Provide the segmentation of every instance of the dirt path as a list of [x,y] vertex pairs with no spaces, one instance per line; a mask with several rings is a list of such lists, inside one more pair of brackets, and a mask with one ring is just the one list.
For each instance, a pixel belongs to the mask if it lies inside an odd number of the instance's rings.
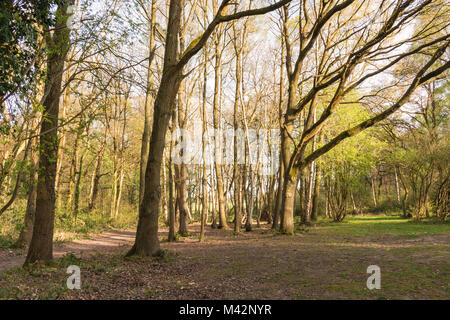
[[[56,243],[54,247],[54,257],[58,258],[68,253],[72,253],[81,258],[98,253],[105,254],[115,252],[117,248],[126,245],[130,245],[134,239],[135,232],[131,230],[126,230],[124,231],[110,231],[99,234],[92,235],[88,238],[75,240],[67,243]],[[0,273],[21,265],[24,263],[26,255],[26,251],[22,250],[0,250]]]

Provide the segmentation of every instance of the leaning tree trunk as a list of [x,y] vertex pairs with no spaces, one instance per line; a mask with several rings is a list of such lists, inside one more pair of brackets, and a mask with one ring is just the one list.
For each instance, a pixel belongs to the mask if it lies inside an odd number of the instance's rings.
[[407,209],[407,205],[408,191],[409,191],[406,184],[402,183],[403,185],[404,191],[404,195],[402,201],[402,205],[403,217],[407,218],[408,216]]
[[375,185],[373,177],[372,176],[370,181],[371,183],[372,196],[375,208],[376,206],[377,208],[377,200],[375,188]]
[[398,178],[397,167],[394,167],[395,184],[396,192],[397,202],[400,203],[401,203],[400,196],[399,180]]
[[160,246],[158,236],[158,213],[161,189],[160,182],[161,166],[165,143],[165,138],[169,122],[175,102],[181,76],[181,71],[176,67],[178,52],[178,34],[180,29],[181,7],[179,1],[170,1],[169,17],[166,41],[163,72],[159,87],[154,104],[154,110],[152,132],[150,142],[149,155],[146,168],[144,193],[140,207],[139,219],[137,229],[135,243],[127,255],[140,255],[144,256],[155,255],[160,251]]

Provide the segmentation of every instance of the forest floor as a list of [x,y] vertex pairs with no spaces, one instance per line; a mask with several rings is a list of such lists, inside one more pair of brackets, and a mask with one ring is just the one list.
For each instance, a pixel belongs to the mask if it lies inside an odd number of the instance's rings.
[[[20,267],[24,257],[24,250],[0,250],[0,268],[14,268],[0,273],[0,299],[450,299],[450,225],[430,222],[415,222],[392,216],[360,216],[347,218],[344,222],[338,223],[322,220],[309,228],[299,228],[294,236],[281,235],[269,229],[267,225],[235,236],[232,231],[207,228],[206,241],[198,243],[199,225],[190,225],[191,237],[180,237],[179,241],[171,243],[166,242],[167,230],[162,228],[161,235],[163,254],[157,258],[123,257],[134,241],[133,231],[112,231],[67,243],[57,244],[55,250],[55,261],[47,265],[35,266],[25,269]],[[69,265],[78,265],[81,270],[81,290],[69,290],[66,285],[67,275],[66,270]],[[368,290],[366,285],[368,265],[378,265],[381,270],[381,290]]]

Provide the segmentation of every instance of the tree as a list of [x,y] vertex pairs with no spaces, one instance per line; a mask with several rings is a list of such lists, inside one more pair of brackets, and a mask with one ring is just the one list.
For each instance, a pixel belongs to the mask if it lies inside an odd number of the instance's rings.
[[[306,3],[300,3],[297,34],[298,38],[297,58],[293,61],[293,50],[289,39],[293,29],[289,21],[290,12],[286,6],[282,18],[284,23],[283,34],[286,45],[286,66],[289,80],[288,103],[281,135],[282,153],[285,169],[283,192],[282,218],[281,232],[291,234],[294,230],[294,196],[298,177],[309,164],[349,137],[353,136],[387,118],[407,102],[414,90],[447,70],[450,63],[434,68],[435,64],[445,52],[449,44],[448,36],[427,38],[427,42],[417,48],[407,50],[407,44],[426,35],[426,29],[418,30],[410,39],[400,40],[395,37],[402,27],[410,23],[432,5],[432,1],[394,1],[390,10],[373,12],[373,20],[366,19],[371,8],[369,4],[348,0],[340,2],[319,3],[316,7],[320,14],[316,15]],[[325,125],[330,117],[350,93],[358,88],[365,81],[389,69],[407,57],[417,54],[426,50],[431,50],[431,58],[416,71],[414,77],[409,79],[406,91],[393,103],[384,110],[355,126],[338,134],[325,145],[307,155],[306,148]],[[313,47],[320,51],[319,61],[325,61],[317,66],[312,77],[306,72],[302,72],[302,68],[314,52]],[[316,106],[314,102],[325,90],[331,90],[330,99],[316,121],[312,121]],[[364,68],[365,64],[372,59],[376,60],[377,68],[366,73],[358,73],[359,68]],[[302,114],[307,120],[298,133],[294,132],[294,124]],[[336,55],[334,49],[344,41],[355,45]],[[399,54],[390,56],[383,54],[393,48],[405,48]],[[354,21],[360,21],[359,26],[355,28]],[[303,76],[302,86],[298,87]],[[435,22],[432,18],[430,24]]]
[[263,8],[243,11],[228,15],[223,15],[226,7],[230,4],[230,0],[223,0],[214,18],[201,36],[197,39],[178,57],[178,35],[180,30],[181,14],[182,10],[179,1],[171,0],[169,7],[169,17],[167,30],[164,63],[161,80],[154,104],[154,117],[152,133],[150,143],[150,149],[145,178],[145,185],[143,201],[140,211],[135,243],[128,255],[154,255],[159,252],[158,227],[159,207],[151,204],[159,204],[160,190],[160,171],[165,142],[165,136],[167,129],[170,115],[172,110],[182,77],[181,73],[184,65],[201,50],[218,25],[223,22],[235,20],[245,16],[264,14],[274,10],[291,1],[284,0]]
[[144,120],[144,127],[142,137],[142,141],[140,163],[140,170],[139,201],[140,203],[143,196],[145,177],[145,170],[148,157],[151,123],[151,104],[153,97],[154,85],[153,72],[152,68],[156,47],[155,48],[156,26],[156,10],[157,0],[152,0],[149,12],[145,6],[140,2],[139,2],[149,17],[147,17],[149,21],[149,44],[148,48],[149,54],[149,58],[147,72],[147,79],[145,99],[145,107],[144,111],[145,115]]
[[39,144],[39,159],[38,176],[35,220],[33,228],[33,233],[25,263],[29,264],[39,261],[50,261],[53,257],[53,237],[55,206],[55,189],[56,161],[58,146],[57,132],[59,107],[59,103],[61,92],[62,77],[65,59],[69,49],[69,30],[67,26],[68,15],[67,10],[70,2],[65,2],[57,6],[55,30],[52,35],[47,26],[46,35],[46,40],[48,56],[47,63],[47,75],[44,92],[44,96],[42,104],[43,108],[43,117],[41,122],[41,126]]

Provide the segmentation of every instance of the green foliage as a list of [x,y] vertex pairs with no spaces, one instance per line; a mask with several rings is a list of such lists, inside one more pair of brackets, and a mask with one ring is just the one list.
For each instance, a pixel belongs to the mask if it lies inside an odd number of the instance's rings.
[[[86,210],[80,211],[77,216],[69,214],[62,210],[58,210],[55,220],[55,241],[61,241],[70,240],[77,237],[91,233],[99,233],[106,230],[117,229],[129,229],[136,227],[137,217],[137,212],[132,207],[127,210],[124,205],[124,208],[116,218],[112,219],[100,211],[96,210],[90,212]],[[0,218],[0,248],[11,247],[17,238],[23,226],[24,216],[26,208],[26,199],[18,199],[11,208],[6,211]]]
[[193,233],[191,232],[178,232],[177,234],[176,232],[176,237],[189,237],[193,235]]
[[169,261],[170,255],[169,251],[167,250],[161,249],[157,252],[156,257],[159,257],[157,258],[161,259],[166,262]]
[[21,199],[16,201],[12,207],[0,216],[0,248],[3,247],[3,248],[10,247],[16,241],[23,224],[24,220],[24,216],[26,208],[26,201]]
[[405,182],[411,190],[412,211],[418,220],[427,215],[431,209],[443,220],[448,216],[448,194],[450,173],[448,163],[450,156],[450,143],[448,136],[450,113],[449,105],[450,101],[449,82],[445,80],[428,84],[422,89],[421,96],[415,98],[412,102],[415,112],[410,114],[410,119],[404,120],[406,131],[395,130],[396,136],[395,143],[390,146],[387,159],[397,166],[405,178]]
[[[368,174],[371,168],[373,168],[377,160],[378,151],[383,147],[383,143],[376,136],[377,128],[371,128],[362,132],[356,136],[348,139],[331,150],[324,156],[323,167],[325,174],[329,174],[338,172],[342,175],[345,182],[351,184],[352,187],[358,187],[361,182],[358,178]],[[370,114],[358,104],[341,105],[330,120],[330,124],[324,133],[327,136],[332,137],[337,133],[342,131],[368,118]]]
[[[353,137],[346,140],[331,150],[322,157],[320,163],[326,186],[330,208],[330,213],[336,221],[342,221],[347,213],[347,208],[352,196],[358,200],[359,210],[363,210],[361,209],[363,203],[367,205],[368,201],[367,182],[371,172],[379,160],[379,150],[383,148],[384,144],[381,140],[377,138],[379,129],[375,128],[370,128]],[[325,141],[321,142],[319,146],[335,136],[339,133],[370,117],[370,113],[359,104],[344,104],[340,106],[330,119],[329,124],[324,130]],[[350,97],[356,100],[358,97]]]
[[62,210],[56,215],[55,224],[55,228],[62,231],[85,234],[92,232],[94,233],[98,233],[112,228],[123,229],[135,227],[137,219],[137,214],[135,210],[125,211],[124,209],[117,217],[113,219],[108,215],[96,210],[90,212],[87,210],[80,211],[76,216],[72,214],[68,214]]
[[401,209],[401,206],[399,202],[393,199],[386,197],[379,199],[378,203],[376,207],[372,204],[368,206],[368,210],[370,213],[377,214],[383,214],[388,216],[397,215]]
[[42,40],[39,40],[39,35],[42,34],[44,28],[51,27],[54,23],[54,19],[51,15],[50,7],[57,1],[53,0],[36,0],[16,1],[8,0],[3,2],[0,8],[0,50],[0,55],[2,58],[0,65],[0,97],[4,97],[8,93],[12,91],[26,91],[31,90],[36,74],[40,70],[36,66],[37,58],[43,53],[39,50]]

